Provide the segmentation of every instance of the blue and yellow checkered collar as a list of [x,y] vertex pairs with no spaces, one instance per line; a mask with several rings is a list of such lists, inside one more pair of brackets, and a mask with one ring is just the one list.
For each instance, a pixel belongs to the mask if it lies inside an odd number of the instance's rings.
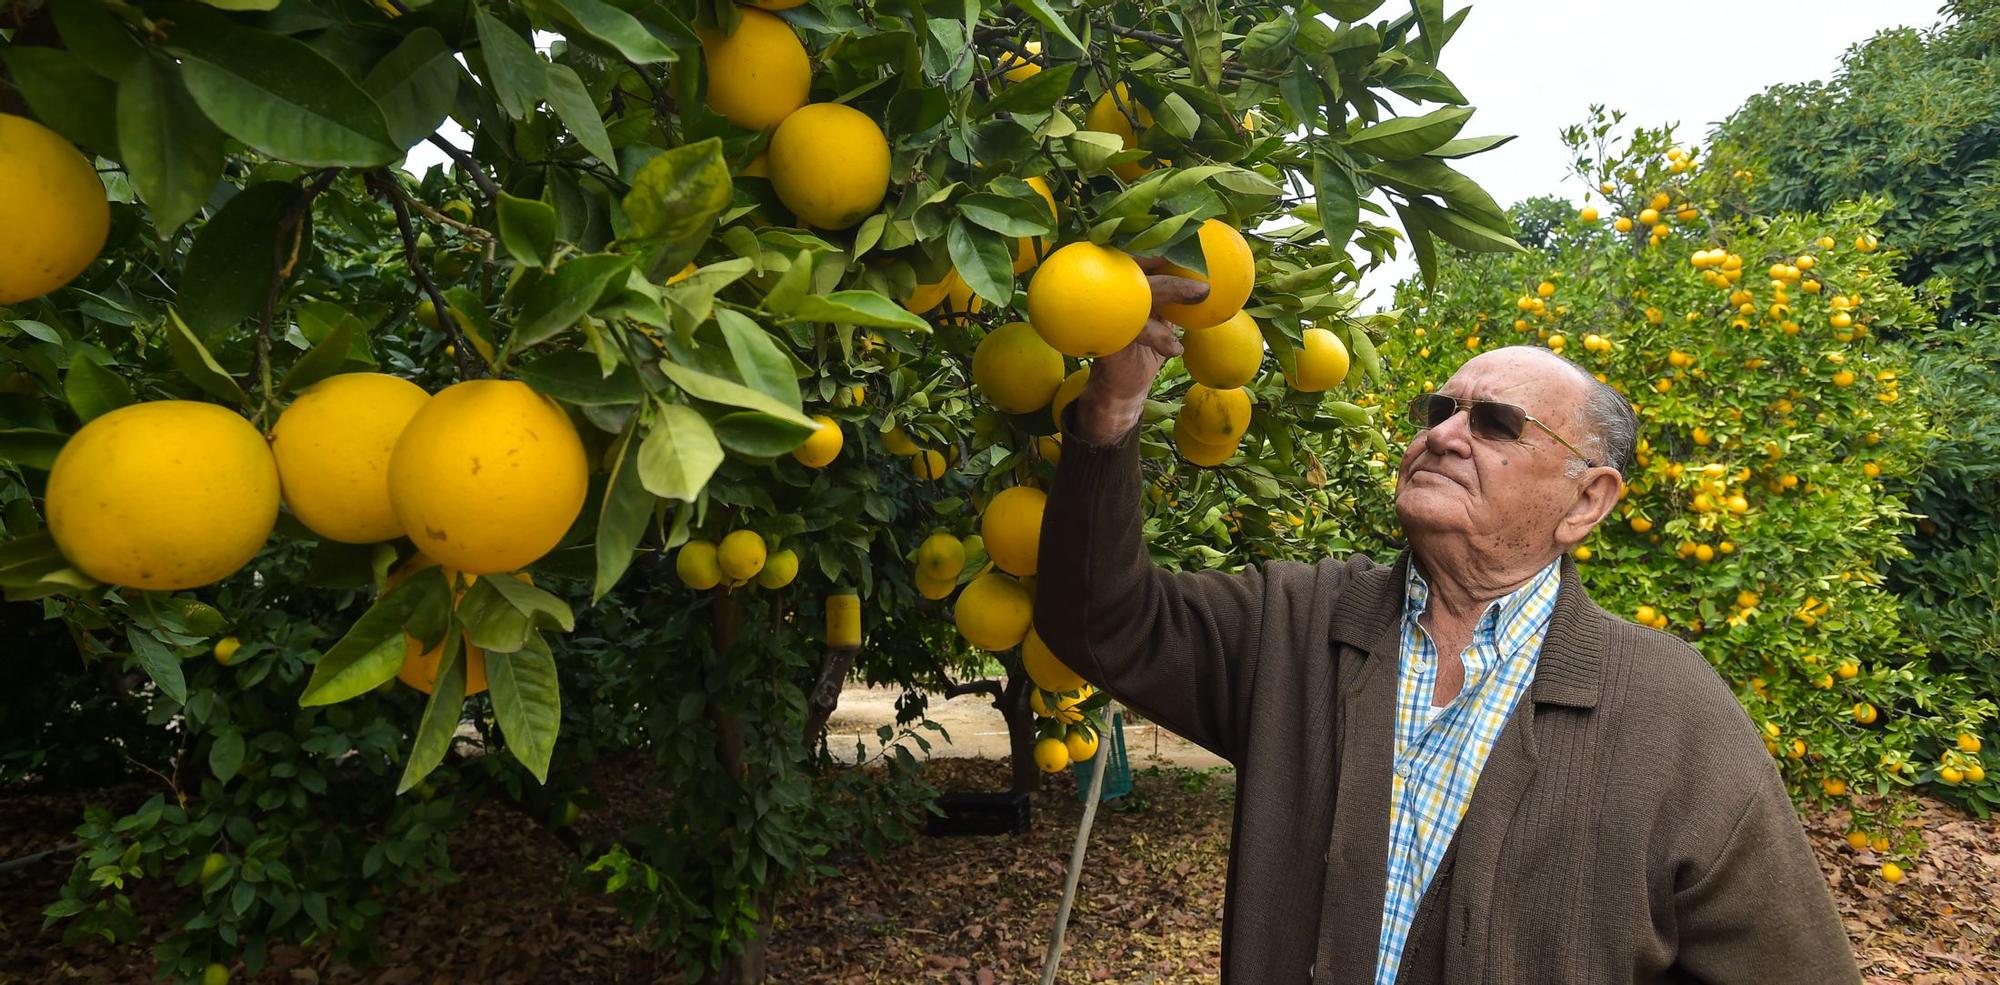
[[[1489,604],[1475,629],[1476,634],[1490,634],[1504,652],[1515,652],[1547,625],[1560,584],[1561,563],[1559,558],[1542,569],[1519,588]],[[1413,557],[1406,567],[1403,619],[1413,623],[1423,614],[1428,604],[1430,589]]]

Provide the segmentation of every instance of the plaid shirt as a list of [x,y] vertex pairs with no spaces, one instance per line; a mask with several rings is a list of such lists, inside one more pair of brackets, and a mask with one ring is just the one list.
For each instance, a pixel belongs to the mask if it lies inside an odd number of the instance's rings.
[[1464,684],[1456,698],[1433,716],[1431,700],[1440,662],[1435,644],[1418,622],[1428,603],[1430,590],[1412,562],[1408,571],[1399,653],[1398,701],[1386,889],[1374,985],[1394,985],[1405,943],[1420,902],[1447,849],[1471,799],[1482,768],[1507,719],[1532,677],[1560,587],[1559,563],[1551,563],[1518,590],[1490,604],[1475,627],[1470,646],[1463,655]]

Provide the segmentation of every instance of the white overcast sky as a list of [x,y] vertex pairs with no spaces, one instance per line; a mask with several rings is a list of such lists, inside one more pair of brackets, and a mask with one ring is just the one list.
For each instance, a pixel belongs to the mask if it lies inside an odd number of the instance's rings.
[[[1939,4],[1928,0],[1743,0],[1706,6],[1656,0],[1480,0],[1443,53],[1440,67],[1478,109],[1462,135],[1515,134],[1517,139],[1495,150],[1456,163],[1505,206],[1538,194],[1562,194],[1578,202],[1589,189],[1567,177],[1568,155],[1558,136],[1563,127],[1583,120],[1592,102],[1627,111],[1626,126],[1677,123],[1676,134],[1696,142],[1748,97],[1774,84],[1831,78],[1845,49],[1881,30],[1901,26],[1927,27],[1937,22]],[[1395,282],[1415,272],[1406,249],[1396,262],[1364,280],[1364,311],[1389,306]],[[1448,1],[1448,12],[1464,5]]]
[[[1886,28],[1936,24],[1940,3],[1924,0],[1744,0],[1705,6],[1659,0],[1480,0],[1445,51],[1441,66],[1478,110],[1462,135],[1513,134],[1518,138],[1500,148],[1456,163],[1505,206],[1537,194],[1562,194],[1579,201],[1589,189],[1566,178],[1567,154],[1558,137],[1561,127],[1582,121],[1592,102],[1627,111],[1626,126],[1674,123],[1684,139],[1697,142],[1746,98],[1774,84],[1830,78],[1846,48]],[[1398,259],[1364,280],[1364,311],[1388,307],[1395,282],[1415,272],[1406,249]],[[433,147],[413,147],[406,168],[419,173],[445,160]],[[467,143],[465,135],[448,121],[445,129],[454,143]],[[1392,16],[1400,0],[1390,0],[1380,15]],[[1449,13],[1465,5],[1448,1]],[[551,37],[537,37],[544,50]]]

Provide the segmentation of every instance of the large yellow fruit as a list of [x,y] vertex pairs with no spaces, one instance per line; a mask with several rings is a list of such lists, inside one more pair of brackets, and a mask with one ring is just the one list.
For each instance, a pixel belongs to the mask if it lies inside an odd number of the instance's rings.
[[[1086,117],[1086,128],[1095,131],[1115,134],[1121,137],[1125,149],[1135,148],[1138,143],[1138,131],[1153,125],[1154,119],[1147,108],[1132,97],[1126,84],[1122,82],[1100,95],[1090,108]],[[1135,181],[1151,170],[1154,166],[1141,160],[1113,166],[1113,170],[1122,180]],[[1137,119],[1138,129],[1133,127],[1133,116]]]
[[812,419],[817,426],[817,430],[810,435],[797,447],[792,450],[791,455],[803,465],[812,468],[824,468],[836,459],[844,444],[844,435],[837,421],[826,415],[814,415]]
[[348,373],[330,377],[308,387],[282,412],[272,430],[271,449],[279,472],[284,502],[303,524],[326,540],[362,544],[390,540],[405,533],[390,503],[387,473],[392,451],[405,426],[430,397],[420,386],[398,377],[376,373]]
[[970,320],[964,316],[978,313],[983,309],[984,299],[975,293],[970,286],[955,269],[947,282],[947,291],[943,307],[945,315],[944,323],[964,323]]
[[1240,310],[1222,323],[1208,328],[1186,330],[1183,334],[1183,363],[1189,374],[1199,383],[1215,389],[1231,389],[1244,386],[1254,378],[1263,358],[1264,342],[1259,328],[1250,316]]
[[1090,760],[1097,752],[1099,741],[1097,734],[1086,726],[1073,726],[1067,732],[1064,741],[1070,759],[1074,762],[1084,762]]
[[802,107],[784,119],[772,137],[768,151],[772,185],[781,201],[805,224],[819,229],[838,230],[857,225],[881,204],[889,183],[890,149],[880,126],[865,114],[841,103],[816,103]]
[[1037,574],[1042,515],[1047,501],[1046,492],[1029,486],[1013,486],[998,492],[987,505],[981,517],[981,533],[988,556],[1002,570],[1019,577]]
[[963,569],[965,562],[965,550],[962,542],[947,532],[937,531],[926,538],[918,547],[916,559],[919,574],[935,582],[954,582]]
[[[406,657],[398,673],[399,679],[411,687],[426,694],[433,693],[443,656],[443,641],[426,651],[419,639],[405,633]],[[469,696],[486,691],[489,687],[483,650],[462,638],[466,672],[465,694]],[[438,564],[436,560],[419,553],[414,555],[387,579],[387,587],[392,588],[410,575]],[[444,573],[448,584],[453,590],[454,607],[468,586],[460,586],[458,573],[446,568]],[[524,573],[516,573],[512,577],[531,584],[533,580]]]
[[1225,443],[1234,445],[1248,429],[1251,412],[1251,401],[1247,391],[1240,389],[1215,389],[1196,383],[1186,394],[1176,420],[1177,427],[1185,424],[1188,437],[1209,444]]
[[912,294],[901,302],[905,308],[915,314],[927,314],[945,300],[958,278],[955,269],[937,282],[926,284],[920,283]]
[[[1000,69],[1002,75],[1007,81],[1017,83],[1032,77],[1043,69],[1040,63],[1013,52],[1009,51],[1001,53],[996,67]],[[1029,40],[1022,47],[1033,56],[1041,56],[1042,46],[1039,41]]]
[[725,536],[718,547],[718,563],[720,570],[732,586],[742,586],[762,570],[767,560],[767,546],[761,536],[752,530],[736,530]]
[[727,36],[705,30],[701,35],[709,107],[738,126],[757,131],[783,121],[807,102],[811,81],[811,63],[805,49],[790,26],[779,17],[759,10],[745,9],[736,32]]
[[939,600],[949,596],[956,587],[956,578],[946,579],[931,579],[920,569],[915,575],[913,580],[920,593],[927,599],[934,600]]
[[1063,380],[1051,402],[1051,416],[1059,430],[1063,425],[1062,416],[1064,408],[1079,396],[1087,383],[1091,367],[1087,365],[1072,372]]
[[977,346],[972,363],[973,377],[978,388],[998,409],[1011,414],[1029,413],[1048,405],[1062,384],[1064,378],[1062,355],[1047,345],[1031,325],[1015,321],[988,333]]
[[1077,690],[1084,686],[1084,679],[1056,657],[1031,627],[1024,639],[1022,646],[1022,661],[1026,672],[1039,689],[1055,692],[1065,692]]
[[418,548],[448,567],[476,575],[506,572],[527,566],[553,549],[582,509],[587,487],[587,462],[582,444],[570,420],[554,401],[518,381],[474,380],[457,383],[436,394],[408,423],[388,463],[390,496],[399,522]]
[[930,449],[923,449],[911,458],[911,470],[915,477],[929,481],[940,481],[947,470],[947,462],[940,452]]
[[920,450],[901,425],[896,425],[887,431],[881,433],[881,439],[884,449],[895,455],[906,456],[918,454]]
[[1293,350],[1298,370],[1297,375],[1287,374],[1287,380],[1296,389],[1307,392],[1318,392],[1331,388],[1345,379],[1349,366],[1349,355],[1345,346],[1329,329],[1309,328],[1302,333],[1303,348]]
[[1044,737],[1037,740],[1034,749],[1035,759],[1039,768],[1044,772],[1052,774],[1060,772],[1071,764],[1068,749],[1064,740],[1051,737]]
[[1184,459],[1195,465],[1206,467],[1218,466],[1229,459],[1236,451],[1240,439],[1221,441],[1204,441],[1194,436],[1189,426],[1190,418],[1184,410],[1176,418],[1173,434],[1176,449]]
[[1047,344],[1068,356],[1091,357],[1115,353],[1133,341],[1144,327],[1152,311],[1152,294],[1146,275],[1136,262],[1123,252],[1084,241],[1065,245],[1046,258],[1036,271],[1028,289],[1029,321]]
[[101,251],[110,227],[106,191],[89,160],[65,139],[40,124],[19,116],[0,113],[0,176],[4,176],[4,187],[0,187],[0,276],[0,304],[11,304],[36,298],[62,287],[83,271]]
[[[1024,237],[1017,238],[1017,247],[1013,269],[1014,275],[1022,274],[1035,265],[1048,250],[1046,240],[1039,237]],[[1059,209],[1050,187],[1044,177],[1034,176],[1026,179],[1026,183],[1036,191],[1047,203],[1051,214],[1059,217]]]
[[785,549],[770,554],[762,568],[757,574],[755,580],[760,587],[768,589],[778,589],[790,584],[796,577],[799,566],[799,558],[793,549]]
[[1217,219],[1207,219],[1200,228],[1198,235],[1208,271],[1205,276],[1186,268],[1170,264],[1164,269],[1165,273],[1204,281],[1210,285],[1210,292],[1204,300],[1189,305],[1161,304],[1162,315],[1185,328],[1197,329],[1219,325],[1240,311],[1250,295],[1255,279],[1255,260],[1247,241],[1234,227]]
[[719,561],[718,547],[714,542],[703,540],[690,540],[681,546],[676,555],[675,565],[677,574],[685,585],[698,591],[705,591],[714,588],[721,583],[723,576]]
[[973,645],[992,651],[1003,651],[1020,644],[1030,626],[1033,604],[1028,594],[1019,583],[1004,575],[988,573],[973,580],[961,591],[954,610],[955,622],[962,636]]
[[222,406],[189,401],[157,401],[126,406],[97,417],[74,434],[57,455],[46,486],[47,521],[54,540],[71,564],[97,581],[146,590],[181,590],[215,583],[246,565],[264,544],[276,519],[280,497],[278,471],[263,437],[248,421]]

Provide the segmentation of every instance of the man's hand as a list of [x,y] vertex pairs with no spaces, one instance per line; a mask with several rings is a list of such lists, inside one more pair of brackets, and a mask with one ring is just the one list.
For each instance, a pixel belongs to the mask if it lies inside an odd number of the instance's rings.
[[1210,288],[1204,281],[1159,273],[1168,263],[1164,258],[1137,258],[1140,265],[1148,274],[1154,310],[1138,337],[1120,351],[1093,360],[1088,381],[1076,401],[1075,424],[1078,437],[1091,444],[1113,444],[1139,422],[1145,399],[1165,360],[1184,351],[1173,325],[1160,314],[1162,304],[1191,304],[1205,299]]

